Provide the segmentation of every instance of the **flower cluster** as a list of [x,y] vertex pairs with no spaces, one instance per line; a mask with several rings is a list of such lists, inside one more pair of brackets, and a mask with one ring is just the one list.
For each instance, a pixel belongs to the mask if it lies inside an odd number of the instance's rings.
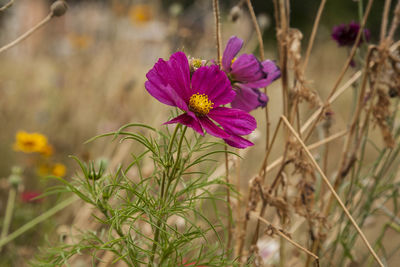
[[30,154],[32,153],[36,153],[42,156],[39,160],[38,167],[38,171],[39,175],[47,175],[51,174],[59,177],[63,177],[66,173],[66,168],[64,164],[60,163],[53,163],[50,159],[54,152],[54,149],[52,145],[48,143],[47,137],[40,133],[30,133],[23,131],[18,131],[16,135],[16,139],[13,148],[14,150]]
[[[147,79],[145,86],[146,90],[154,97],[161,102],[168,105],[178,107],[184,113],[164,124],[180,123],[192,128],[200,134],[204,136],[204,131],[214,136],[223,139],[227,144],[242,149],[254,144],[241,136],[250,134],[257,126],[256,120],[248,112],[267,103],[267,96],[259,91],[260,87],[265,87],[280,76],[279,70],[272,61],[259,62],[255,56],[244,54],[235,60],[235,57],[243,45],[243,41],[236,37],[232,37],[229,41],[222,58],[222,69],[217,65],[205,66],[204,62],[197,60],[190,60],[197,66],[190,66],[187,56],[182,52],[175,52],[168,61],[160,59],[146,75]],[[230,103],[232,108],[224,107]]]
[[[334,27],[331,35],[333,39],[337,42],[339,46],[353,46],[356,40],[356,38],[360,30],[360,24],[356,22],[353,21],[348,24],[342,24],[335,26]],[[359,45],[365,40],[367,43],[370,39],[370,32],[368,29],[364,29],[363,35],[358,44]]]

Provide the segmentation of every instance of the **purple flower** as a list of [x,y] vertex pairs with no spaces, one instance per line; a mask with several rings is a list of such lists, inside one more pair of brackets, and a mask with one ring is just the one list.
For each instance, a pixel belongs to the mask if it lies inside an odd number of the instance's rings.
[[[360,24],[356,22],[353,21],[348,24],[344,24],[338,25],[333,27],[332,33],[332,37],[339,45],[340,46],[353,46],[355,42],[358,33],[360,29]],[[368,29],[364,29],[364,35],[360,40],[359,44],[357,45],[360,45],[364,40],[368,42],[370,39],[370,32]]]
[[253,54],[243,54],[236,58],[235,57],[243,46],[243,42],[244,41],[233,35],[229,40],[224,51],[222,59],[222,69],[226,72],[232,83],[233,87],[237,94],[231,104],[233,108],[238,108],[243,110],[249,112],[259,107],[265,107],[268,101],[268,97],[258,89],[264,87],[265,87],[280,77],[280,70],[273,61],[267,60],[260,62]]
[[[177,52],[172,55],[168,61],[160,59],[146,75],[148,81],[145,82],[145,87],[151,95],[161,102],[168,105],[177,107],[183,111],[183,114],[165,123],[166,124],[180,123],[192,128],[197,132],[204,136],[204,130],[208,133],[216,137],[224,139],[226,143],[234,147],[245,148],[254,144],[240,136],[250,134],[256,127],[256,120],[249,114],[239,109],[227,108],[221,106],[232,102],[236,94],[232,89],[230,82],[226,75],[216,65],[199,67],[191,76],[187,56],[182,52]],[[221,127],[217,126],[214,122],[218,123]]]

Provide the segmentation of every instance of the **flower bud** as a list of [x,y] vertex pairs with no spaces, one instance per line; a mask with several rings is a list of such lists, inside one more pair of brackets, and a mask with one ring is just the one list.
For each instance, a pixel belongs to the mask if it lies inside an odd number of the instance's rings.
[[63,16],[66,12],[68,8],[68,7],[67,3],[63,0],[57,0],[51,5],[50,9],[53,15],[54,16],[58,17]]
[[9,182],[13,187],[17,188],[20,183],[21,183],[22,179],[21,174],[22,176],[22,168],[18,166],[13,166],[11,171],[11,175],[10,175],[8,180]]

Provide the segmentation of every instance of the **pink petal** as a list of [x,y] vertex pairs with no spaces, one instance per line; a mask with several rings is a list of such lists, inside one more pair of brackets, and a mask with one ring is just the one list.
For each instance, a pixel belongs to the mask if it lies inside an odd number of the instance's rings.
[[229,145],[233,147],[239,148],[242,149],[251,146],[255,145],[253,143],[237,135],[232,135],[228,138],[224,139],[225,142]]
[[268,60],[266,60],[262,62],[263,67],[263,71],[268,74],[267,81],[268,79],[268,85],[277,79],[280,78],[281,74],[279,67],[276,65],[274,61]]
[[199,121],[202,126],[206,131],[208,133],[216,137],[221,138],[228,138],[230,135],[226,133],[223,129],[214,124],[209,118],[205,117],[199,117]]
[[261,63],[263,67],[263,72],[267,74],[267,77],[258,81],[252,82],[247,83],[247,86],[250,87],[255,88],[259,88],[266,87],[281,76],[281,73],[279,68],[275,63],[275,62],[270,60],[266,60]]
[[185,102],[188,102],[191,95],[190,80],[190,69],[187,57],[184,53],[179,51],[171,55],[170,59],[168,62],[172,70],[171,76],[169,81],[173,87],[177,90],[178,94],[181,95]]
[[251,88],[246,85],[242,84],[238,84],[234,87],[236,88],[236,93],[237,93],[235,98],[231,103],[232,108],[240,109],[246,112],[249,112],[259,107],[263,107],[267,104],[268,98],[267,96],[258,89]]
[[223,107],[217,107],[219,108],[212,109],[208,115],[212,119],[218,123],[229,133],[235,135],[246,135],[251,133],[257,127],[257,123],[254,117],[240,109],[235,109]]
[[243,45],[243,40],[235,36],[232,36],[229,40],[225,48],[222,58],[222,64],[223,68],[226,72],[230,72],[231,71],[231,67],[232,61],[234,58],[238,53],[242,47]]
[[159,59],[152,69],[146,74],[148,81],[145,82],[145,88],[150,94],[162,103],[172,106],[176,106],[185,111],[188,111],[187,103],[191,95],[190,92],[190,75],[188,62],[184,52],[177,52],[171,56],[169,61]]
[[189,127],[193,129],[197,132],[203,136],[204,136],[204,132],[197,118],[191,116],[186,113],[183,114],[169,121],[164,123],[165,124],[169,124],[180,123]]
[[236,81],[243,82],[254,82],[262,79],[266,79],[268,75],[263,72],[263,67],[256,57],[251,54],[243,54],[237,58],[232,65],[232,69],[231,73]]
[[145,87],[148,92],[155,98],[161,102],[168,105],[178,107],[183,110],[186,111],[188,110],[188,107],[184,100],[181,98],[169,84],[164,85],[160,83],[154,82],[156,78],[155,78],[151,76],[155,74],[150,72],[146,75],[149,80],[145,82]]
[[215,65],[211,66],[201,67],[194,72],[192,78],[192,87],[193,93],[205,94],[208,96],[209,100],[213,102],[215,107],[229,103],[234,99],[236,93],[232,90],[231,84],[225,73],[219,69],[219,67]]

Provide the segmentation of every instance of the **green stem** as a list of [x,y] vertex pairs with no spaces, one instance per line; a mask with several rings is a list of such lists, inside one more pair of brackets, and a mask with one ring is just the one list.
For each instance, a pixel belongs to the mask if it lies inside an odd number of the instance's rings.
[[[173,133],[170,140],[167,151],[168,162],[168,166],[166,170],[163,174],[161,184],[160,195],[160,199],[162,199],[164,198],[165,186],[165,179],[168,174],[170,169],[169,166],[170,162],[169,162],[172,157],[171,153],[172,151],[173,143],[176,137],[178,131],[181,127],[181,124],[178,124]],[[186,126],[185,129],[186,131]],[[179,156],[179,153],[178,154]]]
[[[11,187],[9,191],[9,194],[7,202],[6,213],[5,212],[4,222],[1,234],[0,240],[2,240],[7,236],[10,226],[13,214],[13,212],[15,204],[16,195],[17,191],[16,187],[12,186]],[[3,247],[1,244],[0,247],[0,251],[1,253]]]
[[[160,205],[165,203],[165,199],[171,183],[171,177],[173,177],[177,164],[180,158],[181,152],[181,148],[187,127],[186,125],[182,131],[177,150],[177,157],[174,163],[172,170],[171,175],[168,175],[170,169],[169,167],[164,171],[161,183],[160,196]],[[160,233],[160,229],[162,222],[162,217],[161,215],[157,221],[157,227],[154,235],[154,239],[151,256],[150,260],[148,264],[149,267],[154,263],[155,254]],[[176,137],[178,131],[181,127],[181,124],[178,124],[173,133],[171,137],[170,142],[168,148],[167,157],[172,158],[171,152],[172,152],[173,143]],[[165,180],[168,176],[168,183],[165,189]]]
[[75,196],[73,196],[61,202],[52,208],[37,217],[24,225],[9,235],[4,238],[0,238],[0,247],[1,247],[9,242],[13,240],[30,229],[54,215],[56,213],[62,210],[74,202],[79,198]]
[[359,0],[358,3],[358,9],[359,21],[361,22],[363,19],[364,14],[363,9],[363,0]]
[[[171,137],[170,142],[168,148],[168,154],[170,154],[172,150],[174,140],[175,140],[178,130],[181,128],[181,124],[178,124],[173,133]],[[185,127],[186,129],[186,126]]]
[[174,186],[173,187],[171,191],[172,193],[172,195],[176,188],[179,182],[179,178],[173,178],[175,177],[177,164],[179,163],[181,156],[181,149],[185,133],[187,129],[187,126],[185,126],[182,132],[182,134],[179,143],[177,153],[177,158],[174,164],[171,175],[167,178],[169,179],[168,181],[167,190],[168,190],[172,181],[175,180]]

